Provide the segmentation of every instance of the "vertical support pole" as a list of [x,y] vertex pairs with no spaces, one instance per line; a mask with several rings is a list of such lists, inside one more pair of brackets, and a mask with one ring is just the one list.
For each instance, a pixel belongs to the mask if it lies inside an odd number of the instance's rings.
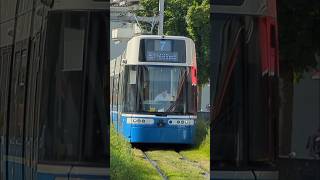
[[163,28],[164,12],[164,0],[159,0],[159,20],[158,31],[158,35],[163,35]]

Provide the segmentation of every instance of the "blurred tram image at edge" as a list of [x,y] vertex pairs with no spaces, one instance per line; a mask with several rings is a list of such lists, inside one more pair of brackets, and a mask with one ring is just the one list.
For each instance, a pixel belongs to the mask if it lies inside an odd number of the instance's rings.
[[31,180],[35,179],[44,180],[72,179],[87,180],[104,180],[109,179],[109,131],[108,100],[109,48],[109,2],[102,0],[0,0],[0,70],[0,134],[1,138],[0,151],[0,180]]
[[238,179],[234,177],[241,177],[241,179],[278,179],[278,174],[276,162],[277,154],[278,99],[278,88],[279,70],[276,1],[272,0],[235,0],[231,1],[217,0],[211,0],[211,20],[212,28],[211,45],[212,49],[211,56],[211,67],[213,72],[211,78],[211,88],[212,96],[211,103],[213,106],[211,113],[211,120],[212,124],[211,128],[212,136],[211,141],[212,145],[211,154],[211,178],[219,180],[226,179]]
[[111,61],[110,70],[110,85],[111,89],[110,96],[110,106],[111,110],[110,115],[115,128],[120,133],[131,143],[153,143],[186,144],[193,144],[195,131],[196,117],[196,86],[197,82],[195,45],[191,39],[185,37],[175,36],[141,35],[132,38],[127,44],[127,48],[123,54],[117,58]]

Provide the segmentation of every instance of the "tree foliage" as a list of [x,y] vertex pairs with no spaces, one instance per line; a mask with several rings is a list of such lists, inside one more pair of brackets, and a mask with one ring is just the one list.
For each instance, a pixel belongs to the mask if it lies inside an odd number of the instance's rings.
[[280,61],[282,65],[282,72],[286,73],[290,67],[290,71],[294,73],[295,77],[300,77],[303,72],[308,70],[311,67],[315,67],[317,64],[315,57],[315,53],[320,53],[320,1],[318,0],[300,1],[302,0],[278,0],[278,16],[279,28],[280,50]]
[[199,70],[198,72],[199,82],[201,84],[207,83],[209,79],[209,46],[210,26],[209,22],[210,18],[210,8],[208,0],[204,0],[204,1],[200,3],[194,2],[193,4],[188,10],[186,18],[187,24],[187,29],[188,33],[195,42],[196,46],[197,59]]
[[[198,70],[198,75],[199,83],[202,84],[207,83],[209,78],[209,65],[208,60],[209,38],[209,29],[210,25],[209,22],[210,8],[208,0],[165,0],[164,23],[164,34],[167,35],[185,36],[193,39],[196,45],[197,54]],[[145,16],[153,16],[154,14],[158,14],[158,0],[141,0],[140,3],[144,10],[139,12],[138,15]],[[146,31],[150,31],[150,24],[143,24],[142,26]],[[157,25],[152,33],[157,34]]]

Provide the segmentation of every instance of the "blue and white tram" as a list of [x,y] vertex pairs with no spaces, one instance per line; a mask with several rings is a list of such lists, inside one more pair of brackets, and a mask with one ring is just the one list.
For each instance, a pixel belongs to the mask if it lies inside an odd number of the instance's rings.
[[131,143],[163,143],[186,144],[193,144],[195,131],[196,115],[196,86],[197,82],[196,71],[196,61],[195,46],[192,40],[186,37],[176,36],[143,35],[134,37],[129,41],[126,49],[123,55],[111,61],[110,70],[110,82],[111,119],[116,129],[120,133]]

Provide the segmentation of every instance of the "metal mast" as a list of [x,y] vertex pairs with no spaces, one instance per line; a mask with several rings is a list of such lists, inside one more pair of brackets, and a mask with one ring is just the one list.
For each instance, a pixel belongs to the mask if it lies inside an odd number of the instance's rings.
[[164,0],[159,0],[159,20],[158,31],[158,35],[163,35],[163,28],[164,12]]

